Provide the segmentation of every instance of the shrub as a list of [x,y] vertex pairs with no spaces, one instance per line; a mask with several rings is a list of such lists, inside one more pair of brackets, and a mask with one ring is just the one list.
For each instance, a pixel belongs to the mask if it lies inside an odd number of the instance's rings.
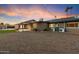
[[38,31],[38,29],[36,28],[34,28],[33,31]]
[[42,31],[50,31],[50,28],[46,28]]

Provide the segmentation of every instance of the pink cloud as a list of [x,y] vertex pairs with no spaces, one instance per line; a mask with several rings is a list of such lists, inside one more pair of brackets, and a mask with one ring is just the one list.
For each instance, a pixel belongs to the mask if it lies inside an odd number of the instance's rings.
[[40,18],[54,18],[54,16],[57,16],[57,18],[62,18],[66,17],[66,14],[65,13],[57,12],[49,12],[49,11],[44,9],[37,6],[33,6],[30,8],[22,8],[15,6],[11,6],[10,8],[6,10],[1,8],[0,9],[0,13],[4,13],[9,16],[21,16],[27,19]]
[[58,18],[65,15],[64,13],[56,12],[50,12],[44,9],[37,7],[33,7],[31,8],[27,8],[29,9],[23,8],[16,8],[14,11],[19,15],[29,18],[54,18],[54,16],[57,16]]

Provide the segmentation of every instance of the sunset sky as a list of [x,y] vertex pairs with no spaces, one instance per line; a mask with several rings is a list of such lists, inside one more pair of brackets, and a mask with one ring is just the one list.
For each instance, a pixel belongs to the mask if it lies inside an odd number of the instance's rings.
[[64,9],[68,6],[72,6],[73,8],[71,12],[72,15],[76,15],[79,14],[79,5],[73,4],[39,4],[41,5],[37,4],[32,4],[34,5],[30,4],[24,4],[18,5],[20,4],[15,5],[9,4],[10,5],[6,4],[0,4],[0,22],[8,23],[13,24],[14,24],[24,21],[33,19],[37,19],[37,20],[41,18],[44,18],[45,20],[50,19],[54,19],[55,17],[53,16],[57,16],[57,18],[62,18],[66,16],[66,12],[65,14]]

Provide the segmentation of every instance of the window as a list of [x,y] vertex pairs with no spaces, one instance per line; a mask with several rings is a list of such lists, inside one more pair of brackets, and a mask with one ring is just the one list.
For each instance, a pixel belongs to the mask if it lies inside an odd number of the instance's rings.
[[78,23],[70,23],[66,25],[68,26],[66,27],[78,27]]

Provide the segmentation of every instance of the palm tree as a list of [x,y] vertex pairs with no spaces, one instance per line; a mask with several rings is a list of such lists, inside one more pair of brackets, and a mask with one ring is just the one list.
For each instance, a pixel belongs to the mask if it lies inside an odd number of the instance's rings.
[[57,17],[58,16],[54,16],[55,20]]
[[66,7],[65,10],[67,18],[69,15],[69,10],[71,15],[71,12],[72,8],[73,9],[72,5],[71,7]]
[[0,23],[0,29],[3,29],[4,27],[4,23]]

